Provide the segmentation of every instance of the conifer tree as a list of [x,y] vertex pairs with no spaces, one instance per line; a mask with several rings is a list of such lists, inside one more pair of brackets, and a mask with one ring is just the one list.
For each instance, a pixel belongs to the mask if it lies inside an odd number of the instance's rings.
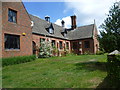
[[102,50],[103,48],[105,52],[111,52],[117,49],[118,50],[120,51],[120,2],[118,2],[114,3],[114,5],[110,8],[109,13],[109,14],[105,20],[104,23],[103,22],[101,26],[100,27],[104,30],[100,31],[99,42],[100,40],[100,47]]

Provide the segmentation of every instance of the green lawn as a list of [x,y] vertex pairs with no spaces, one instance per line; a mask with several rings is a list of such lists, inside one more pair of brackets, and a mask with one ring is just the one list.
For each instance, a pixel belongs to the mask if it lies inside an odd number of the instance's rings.
[[105,66],[106,60],[106,55],[79,55],[81,56],[76,56],[58,57],[54,57],[43,59],[38,59],[34,61],[26,63],[14,65],[3,67],[3,70],[2,75],[3,73],[2,80],[3,88],[95,88],[99,86],[103,81],[107,74]]

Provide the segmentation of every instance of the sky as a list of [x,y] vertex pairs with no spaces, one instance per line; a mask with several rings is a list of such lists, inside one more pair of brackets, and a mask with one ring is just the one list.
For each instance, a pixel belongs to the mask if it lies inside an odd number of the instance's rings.
[[112,6],[114,2],[119,1],[120,1],[120,0],[79,0],[75,1],[71,0],[64,0],[61,2],[56,1],[58,2],[24,2],[24,4],[28,12],[29,13],[36,16],[42,18],[43,20],[46,15],[50,16],[50,20],[51,22],[61,26],[61,20],[64,20],[65,22],[65,26],[66,28],[70,28],[71,26],[71,20],[70,16],[75,15],[77,16],[77,26],[82,26],[92,24],[94,23],[94,19],[99,31],[99,27],[104,21],[104,20],[107,16],[109,12],[110,7]]

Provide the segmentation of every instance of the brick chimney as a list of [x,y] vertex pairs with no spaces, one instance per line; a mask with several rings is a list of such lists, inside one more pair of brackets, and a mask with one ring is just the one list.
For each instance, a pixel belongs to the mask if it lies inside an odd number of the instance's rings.
[[71,16],[71,27],[72,29],[76,29],[77,25],[76,27],[76,16],[74,15],[75,16]]

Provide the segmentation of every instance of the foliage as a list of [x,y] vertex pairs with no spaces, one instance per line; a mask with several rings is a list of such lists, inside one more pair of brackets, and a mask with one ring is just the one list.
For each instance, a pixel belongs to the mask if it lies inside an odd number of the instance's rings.
[[68,56],[76,56],[78,55],[72,52],[65,55]]
[[58,56],[58,52],[59,52],[58,48],[54,45],[52,48],[52,55],[54,56]]
[[97,50],[96,55],[100,55],[104,54],[104,51],[100,51],[102,50],[98,51]]
[[65,56],[69,54],[69,51],[67,47],[65,48],[64,49],[64,55],[62,56]]
[[86,51],[85,53],[84,51],[84,55],[91,55],[90,51]]
[[118,3],[116,3],[118,2],[114,3],[114,5],[110,8],[108,17],[106,19],[102,25],[100,27],[104,30],[100,31],[100,35],[98,39],[99,39],[100,45],[100,49],[104,49],[106,53],[107,52],[110,52],[116,50],[120,50],[120,9]]
[[113,85],[113,83],[116,87],[120,87],[119,85],[120,79],[120,55],[108,55],[108,58],[107,62],[108,60],[107,65],[108,76],[110,77],[111,81],[111,85]]
[[41,41],[40,46],[39,52],[40,51],[38,56],[43,58],[52,56],[52,47],[50,42],[48,41]]
[[21,56],[15,57],[3,58],[2,61],[2,66],[6,66],[10,65],[23,63],[32,61],[36,59],[36,56],[34,55],[30,55],[32,56]]

